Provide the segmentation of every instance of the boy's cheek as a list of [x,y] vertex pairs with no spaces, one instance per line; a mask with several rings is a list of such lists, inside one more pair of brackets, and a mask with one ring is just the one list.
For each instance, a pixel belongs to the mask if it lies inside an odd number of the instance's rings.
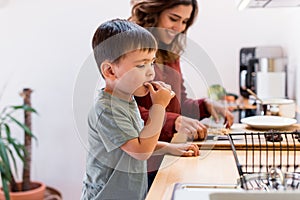
[[142,86],[143,86],[143,82],[138,80],[136,80],[132,78],[128,79],[125,79],[119,80],[116,86],[120,89],[120,90],[125,91],[129,93],[132,93]]
[[130,70],[132,71],[129,71],[120,78],[119,79],[117,85],[118,88],[122,88],[122,90],[125,90],[129,92],[133,92],[139,88],[144,86],[144,83],[147,81],[144,75],[134,70]]

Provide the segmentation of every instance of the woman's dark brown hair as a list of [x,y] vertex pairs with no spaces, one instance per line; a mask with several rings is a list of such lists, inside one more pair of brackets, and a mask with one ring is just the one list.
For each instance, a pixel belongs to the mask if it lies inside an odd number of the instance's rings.
[[[186,40],[186,36],[185,34],[190,26],[193,24],[198,13],[198,7],[197,0],[136,0],[132,2],[133,6],[132,8],[130,20],[133,21],[139,25],[149,29],[151,32],[151,27],[157,27],[158,21],[160,15],[164,10],[173,8],[180,5],[192,5],[193,9],[190,17],[186,25],[186,29],[182,33],[184,34],[179,34],[170,45],[165,45],[159,49],[156,56],[158,61],[162,60],[167,62],[171,62],[178,58],[180,54],[183,50],[185,46]],[[154,35],[156,35],[154,29],[152,31]],[[158,41],[159,44],[162,43]]]

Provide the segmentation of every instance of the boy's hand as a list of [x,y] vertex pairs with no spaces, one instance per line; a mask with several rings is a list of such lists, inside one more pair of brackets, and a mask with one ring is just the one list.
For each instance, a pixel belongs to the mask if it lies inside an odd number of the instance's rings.
[[185,157],[198,156],[200,155],[200,152],[198,146],[195,144],[190,144],[186,143],[182,144],[177,144],[169,143],[167,149],[168,147],[168,151],[167,152],[172,155],[183,156]]
[[[159,104],[166,108],[170,101],[175,95],[175,94],[170,88],[170,86],[162,82],[152,82],[150,83],[152,84],[148,83],[143,84],[149,89],[151,98],[153,104]],[[155,90],[154,88],[155,86]]]

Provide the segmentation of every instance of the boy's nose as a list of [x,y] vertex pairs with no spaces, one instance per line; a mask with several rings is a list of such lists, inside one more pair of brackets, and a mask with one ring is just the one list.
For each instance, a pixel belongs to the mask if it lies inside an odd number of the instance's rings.
[[154,67],[150,65],[146,67],[148,68],[147,69],[146,76],[149,77],[154,77],[155,74]]

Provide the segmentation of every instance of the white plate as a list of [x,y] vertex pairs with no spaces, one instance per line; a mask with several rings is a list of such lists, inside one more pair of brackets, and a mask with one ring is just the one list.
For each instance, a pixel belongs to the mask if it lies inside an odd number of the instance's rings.
[[295,119],[288,118],[276,116],[253,116],[251,117],[243,118],[241,121],[241,122],[250,126],[254,128],[261,129],[269,129],[284,128],[296,123],[297,123],[297,120]]
[[294,100],[288,99],[263,99],[262,102],[263,100],[263,104],[267,104],[274,105],[274,104],[276,105],[289,104],[293,104],[294,102]]

